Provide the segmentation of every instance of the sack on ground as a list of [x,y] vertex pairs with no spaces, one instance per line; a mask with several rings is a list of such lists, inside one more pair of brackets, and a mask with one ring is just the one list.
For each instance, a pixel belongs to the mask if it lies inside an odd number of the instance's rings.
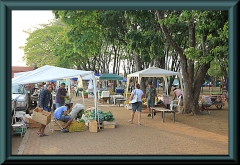
[[73,107],[71,112],[68,114],[70,115],[74,118],[77,118],[78,114],[81,110],[84,110],[84,105],[82,104],[76,103],[74,107]]

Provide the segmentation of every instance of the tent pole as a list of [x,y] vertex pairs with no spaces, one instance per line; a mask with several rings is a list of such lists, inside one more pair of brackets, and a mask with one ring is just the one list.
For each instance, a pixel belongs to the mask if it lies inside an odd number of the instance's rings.
[[[82,86],[83,82],[82,84],[82,79],[79,75],[78,78],[78,87],[83,89],[83,84]],[[84,93],[82,89],[81,94],[82,92],[82,97],[84,108],[85,111],[85,106]]]

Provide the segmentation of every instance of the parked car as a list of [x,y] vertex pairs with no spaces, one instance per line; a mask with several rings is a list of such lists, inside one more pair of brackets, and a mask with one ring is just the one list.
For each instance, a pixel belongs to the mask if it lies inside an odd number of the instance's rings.
[[30,91],[27,90],[24,85],[18,84],[20,85],[12,85],[12,106],[13,110],[15,107],[15,111],[26,111],[24,112],[29,113],[30,103]]

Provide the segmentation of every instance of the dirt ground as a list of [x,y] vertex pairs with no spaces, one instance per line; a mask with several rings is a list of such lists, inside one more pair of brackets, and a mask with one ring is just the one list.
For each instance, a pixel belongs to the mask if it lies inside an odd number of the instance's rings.
[[[195,127],[200,129],[219,134],[223,135],[228,136],[228,104],[226,100],[224,103],[224,105],[221,110],[217,109],[218,108],[214,105],[213,105],[207,109],[210,111],[210,114],[206,113],[203,113],[203,115],[194,115],[194,116],[190,114],[176,114],[176,121],[187,125]],[[220,92],[220,88],[218,87],[212,87],[212,89],[209,89],[209,87],[204,87],[203,90],[204,91],[200,93],[200,97],[203,95],[210,95],[210,91],[211,93],[213,92],[218,93]],[[171,118],[171,116],[169,115],[165,117],[167,117]]]
[[[221,110],[219,110],[213,105],[210,109],[209,107],[210,114],[197,115],[193,116],[189,114],[176,114],[176,121],[184,124],[198,128],[204,130],[215,133],[223,135],[228,136],[228,103],[226,103]],[[167,117],[171,118],[171,116],[165,116]]]
[[[228,136],[228,104],[225,100],[223,108],[221,110],[217,109],[218,108],[214,105],[213,105],[207,109],[210,111],[210,114],[206,113],[204,113],[201,115],[194,115],[194,116],[190,114],[180,114],[176,113],[176,122],[178,122],[207,131],[215,133],[222,135]],[[203,92],[200,93],[200,97],[202,95],[210,95],[210,92],[220,92],[220,88],[218,87],[213,87],[210,91],[208,87],[204,87]],[[172,114],[170,114],[166,113],[166,118],[171,120],[172,118]],[[147,110],[143,110],[142,115],[148,114]],[[161,94],[162,90],[163,89],[161,89],[157,91]],[[170,95],[171,97],[172,95],[172,91]],[[107,111],[107,109],[109,108],[105,107]],[[109,107],[110,109],[113,107]],[[159,113],[161,112],[156,112]]]

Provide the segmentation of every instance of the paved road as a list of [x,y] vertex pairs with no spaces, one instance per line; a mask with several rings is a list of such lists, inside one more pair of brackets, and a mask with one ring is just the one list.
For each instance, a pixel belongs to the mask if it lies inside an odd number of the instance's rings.
[[[189,155],[228,155],[228,137],[191,127],[177,122],[173,123],[170,114],[166,114],[166,122],[162,124],[161,115],[159,112],[154,118],[147,117],[147,113],[142,112],[142,124],[140,127],[137,123],[137,117],[136,115],[133,125],[127,122],[130,116],[130,110],[127,110],[122,107],[114,106],[110,106],[106,103],[103,105],[99,105],[99,110],[111,111],[116,119],[117,123],[116,128],[112,129],[101,129],[96,133],[92,133],[87,130],[83,132],[65,133],[58,131],[51,132],[47,127],[45,132],[50,136],[42,137],[36,136],[37,128],[28,129],[19,148],[18,155],[57,155],[61,154],[80,155],[93,155],[97,154],[104,155],[115,155],[113,154],[122,155],[147,155],[151,154],[156,155],[181,155],[185,154]],[[85,99],[86,107],[93,106],[93,99]],[[76,102],[81,103],[81,99],[79,98],[73,101],[75,105]]]

